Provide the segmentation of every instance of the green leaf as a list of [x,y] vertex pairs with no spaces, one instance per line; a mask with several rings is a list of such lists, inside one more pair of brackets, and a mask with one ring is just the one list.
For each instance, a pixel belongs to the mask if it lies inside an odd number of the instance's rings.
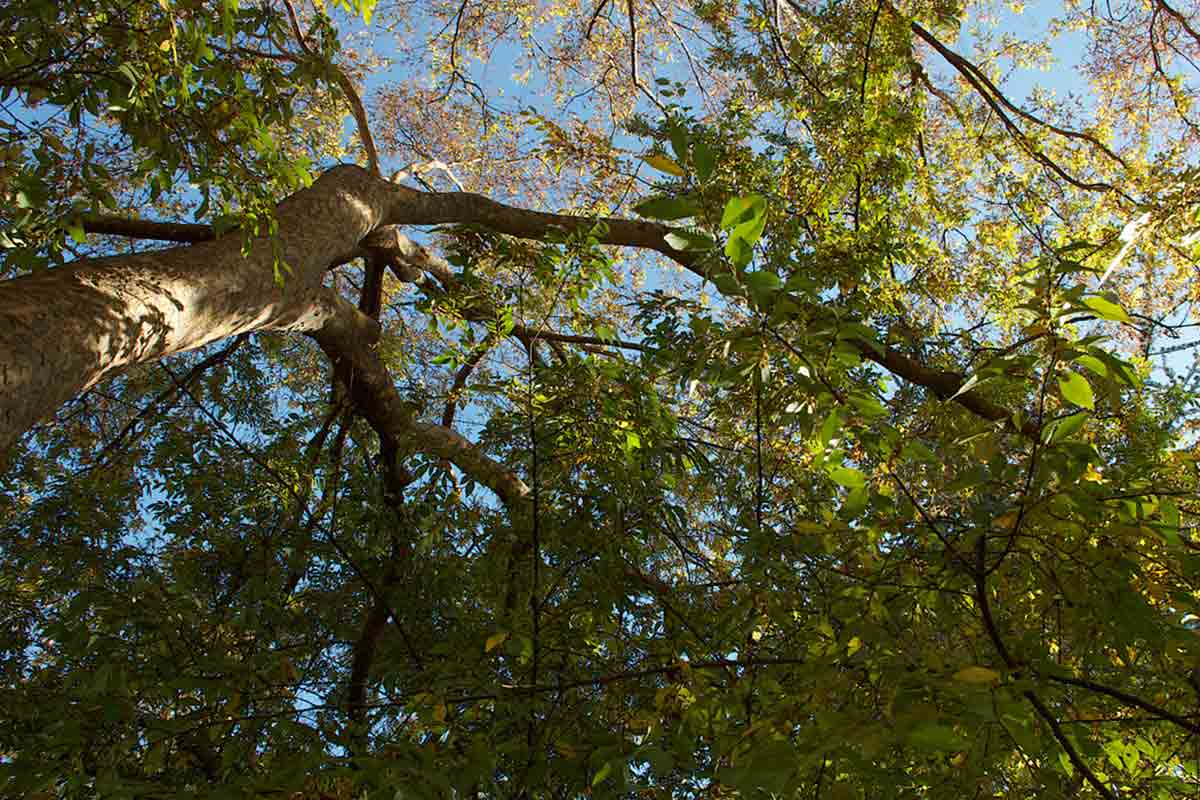
[[848,398],[851,404],[862,414],[867,417],[875,418],[886,416],[887,412],[883,405],[873,397],[858,393],[853,393]]
[[1171,497],[1163,497],[1160,504],[1160,510],[1164,524],[1172,528],[1178,529],[1181,519],[1180,511],[1177,503],[1175,499]]
[[951,726],[939,723],[925,722],[914,727],[908,736],[908,741],[916,747],[923,750],[948,752],[962,750],[965,746],[965,742],[955,731]]
[[1065,399],[1078,406],[1094,410],[1094,396],[1091,387],[1086,378],[1075,372],[1068,372],[1065,376],[1059,378],[1059,386],[1060,392]]
[[782,286],[782,281],[778,276],[771,272],[761,270],[747,273],[743,276],[747,286],[756,299],[763,300],[769,297],[772,292],[779,290]]
[[668,245],[678,250],[708,250],[714,247],[716,243],[712,238],[704,234],[696,232],[676,229],[666,234],[664,238]]
[[613,769],[612,762],[610,761],[603,764],[592,779],[591,786],[595,787],[605,780],[612,773]]
[[742,197],[731,198],[727,203],[723,212],[720,226],[721,230],[728,230],[741,223],[765,214],[766,200],[759,195],[753,194]]
[[688,141],[688,137],[686,128],[679,124],[671,125],[669,137],[673,153],[680,163],[687,159]]
[[748,220],[739,224],[731,231],[730,236],[731,240],[736,239],[744,240],[748,244],[752,246],[760,239],[764,229],[766,220],[765,215],[759,215],[755,216]]
[[[735,275],[723,272],[712,277],[712,282],[719,292],[728,296],[739,296],[744,294],[742,287]],[[749,254],[746,255],[747,261],[749,260]]]
[[748,265],[753,257],[753,246],[745,240],[741,238],[731,237],[723,250],[725,254],[736,268],[741,269]]
[[1081,429],[1090,415],[1086,412],[1080,412],[1058,420],[1047,425],[1042,434],[1043,442],[1050,444],[1058,442],[1068,438]]
[[948,400],[952,400],[969,391],[976,387],[980,382],[980,375],[976,373],[970,376],[958,389]]
[[1088,354],[1083,354],[1076,357],[1073,361],[1085,367],[1100,377],[1108,377],[1108,370],[1103,361],[1096,357]]
[[693,150],[693,163],[695,167],[698,178],[702,181],[706,181],[713,173],[716,162],[716,156],[712,149],[705,142],[700,141],[695,143]]
[[1135,368],[1129,363],[1111,354],[1099,349],[1093,349],[1095,356],[1107,366],[1110,374],[1114,376],[1129,387],[1136,388],[1140,385],[1140,378]]
[[851,489],[857,489],[865,485],[866,479],[863,473],[856,469],[844,466],[838,466],[829,470],[830,477],[836,483],[844,487]]
[[667,220],[673,220],[696,216],[700,212],[693,200],[686,196],[676,196],[674,197],[656,197],[642,202],[634,207],[634,211],[641,216],[654,219]]
[[67,232],[76,243],[82,244],[86,239],[85,232],[81,221],[79,217],[72,217],[67,220],[65,224],[65,228]]
[[953,676],[954,680],[970,684],[990,684],[999,680],[1001,676],[999,672],[985,667],[977,666],[968,666],[957,671]]
[[818,434],[818,440],[822,448],[827,448],[841,427],[842,421],[839,411],[836,408],[828,414],[822,425]]
[[1127,312],[1119,304],[1101,296],[1095,295],[1082,298],[1082,304],[1104,319],[1121,322],[1132,322]]
[[863,485],[851,490],[847,496],[841,510],[844,515],[847,519],[858,516],[865,509],[870,497],[870,491]]

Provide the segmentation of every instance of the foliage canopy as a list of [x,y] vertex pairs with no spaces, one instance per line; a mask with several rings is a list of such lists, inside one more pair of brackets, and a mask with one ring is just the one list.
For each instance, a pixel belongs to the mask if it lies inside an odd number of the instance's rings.
[[[172,241],[274,241],[296,207],[278,203],[346,160],[456,211],[455,223],[375,231],[352,259],[325,265],[325,284],[379,323],[378,341],[340,359],[321,338],[251,332],[111,373],[7,448],[0,467],[0,794],[42,797],[549,797],[742,798],[1193,797],[1200,786],[1200,452],[1197,448],[1200,302],[1200,6],[1148,0],[1044,9],[939,0],[711,3],[706,0],[344,0],[340,3],[218,0],[11,0],[0,14],[0,279],[87,270]],[[273,260],[280,293],[297,279],[281,247]],[[388,430],[369,392],[397,393]]]

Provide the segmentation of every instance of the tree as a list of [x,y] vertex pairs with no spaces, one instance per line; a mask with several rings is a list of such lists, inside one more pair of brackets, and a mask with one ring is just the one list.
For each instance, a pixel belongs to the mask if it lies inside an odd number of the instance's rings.
[[[1068,4],[1031,40],[983,7],[936,3],[481,2],[320,5],[20,0],[0,18],[4,279],[0,284],[0,531],[3,701],[0,777],[6,795],[859,797],[1192,797],[1200,778],[1198,458],[1196,103],[1200,11],[1156,1],[1101,10]],[[1085,99],[1010,88],[1057,53],[1092,91]]]

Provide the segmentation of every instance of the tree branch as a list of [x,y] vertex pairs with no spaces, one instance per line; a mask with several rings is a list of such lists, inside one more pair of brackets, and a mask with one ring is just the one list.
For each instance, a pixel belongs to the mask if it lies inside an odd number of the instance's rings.
[[[423,192],[381,179],[373,179],[359,168],[344,165],[336,168],[338,178],[324,178],[335,191],[352,193],[374,232],[363,241],[370,246],[392,246],[408,263],[434,275],[443,285],[453,286],[457,280],[450,266],[388,225],[478,224],[507,235],[528,239],[541,239],[554,230],[572,233],[597,230],[600,243],[638,248],[663,254],[705,281],[724,274],[736,277],[736,272],[724,262],[701,262],[702,253],[674,249],[665,238],[673,229],[658,223],[612,217],[592,218],[534,211],[512,207],[477,194],[464,192]],[[858,339],[850,339],[863,356],[905,380],[928,389],[940,398],[952,400],[981,418],[1013,424],[1014,414],[974,391],[959,392],[966,379],[959,373],[931,369],[892,347]],[[188,226],[127,220],[106,229],[160,234],[187,235],[191,241],[200,239],[208,226]],[[337,258],[328,260],[327,265],[353,256],[356,250],[346,247]],[[1037,428],[1027,421],[1019,429],[1028,436],[1036,436]],[[280,215],[287,214],[290,198],[280,206]],[[413,280],[416,276],[409,274],[401,279]],[[311,189],[292,197],[311,194]]]
[[161,222],[104,215],[86,215],[81,222],[86,233],[119,236],[136,239],[167,241],[183,243],[195,243],[209,241],[216,237],[212,226],[205,224],[196,224]]
[[1068,173],[1055,161],[1047,156],[1012,119],[1007,113],[1006,109],[1063,137],[1087,142],[1124,167],[1126,163],[1109,148],[1093,136],[1053,125],[1025,111],[1009,101],[979,68],[947,47],[917,22],[913,21],[909,25],[913,32],[946,59],[975,90],[1001,121],[1013,137],[1032,158],[1069,183],[1080,189],[1099,192],[1115,191],[1115,186],[1106,182],[1085,182]]
[[1129,706],[1139,708],[1152,714],[1163,720],[1171,722],[1194,734],[1200,734],[1200,724],[1136,696],[1086,679],[1069,676],[1052,674],[1043,674],[1039,676],[1052,682],[1079,687],[1100,694],[1113,698]]
[[[540,239],[552,231],[575,233],[594,230],[600,224],[598,240],[604,244],[634,247],[661,253],[704,280],[711,280],[723,274],[738,277],[727,263],[701,262],[701,253],[674,249],[665,238],[673,229],[662,224],[609,217],[591,218],[519,209],[477,194],[463,192],[425,193],[402,186],[395,186],[396,197],[386,213],[386,222],[392,224],[478,224],[504,234],[526,239]],[[932,370],[909,356],[888,346],[859,339],[849,339],[863,356],[909,382],[925,387],[942,399],[953,398],[959,405],[988,420],[1007,422],[1016,429],[1013,413],[974,391],[959,392],[966,378],[958,373]],[[1039,429],[1027,421],[1018,430],[1035,438]]]
[[[1005,644],[993,617],[987,588],[986,549],[986,536],[980,532],[976,541],[976,562],[973,572],[976,603],[980,611],[985,630],[1006,667],[1011,670],[1019,666]],[[1118,796],[1104,784],[1082,758],[1062,729],[1057,719],[1034,690],[1030,689],[1022,693],[1046,724],[1074,767],[1103,797],[1116,800]]]
[[331,360],[338,377],[348,389],[356,409],[380,435],[394,440],[404,450],[421,452],[450,462],[495,493],[515,517],[523,515],[529,492],[528,486],[506,467],[485,455],[471,442],[452,430],[416,420],[411,409],[400,396],[385,366],[369,343],[351,335],[344,329],[329,326],[311,334]]

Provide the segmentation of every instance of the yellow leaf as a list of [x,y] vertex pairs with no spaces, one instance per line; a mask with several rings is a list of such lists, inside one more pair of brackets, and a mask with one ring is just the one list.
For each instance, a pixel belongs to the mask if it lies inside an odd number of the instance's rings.
[[1014,511],[1011,511],[993,520],[993,526],[998,529],[1011,529],[1018,517],[1018,512]]
[[996,682],[1001,678],[1000,673],[991,669],[979,666],[970,666],[961,669],[953,675],[953,678],[958,681],[971,684],[984,684]]
[[439,704],[433,708],[433,716],[436,722],[442,722],[445,720],[447,713],[447,707],[443,704]]
[[486,641],[485,646],[485,652],[490,652],[508,639],[509,633],[504,631],[491,635]]
[[673,160],[661,154],[653,154],[643,157],[643,161],[658,170],[679,177],[683,177],[686,173],[684,169],[677,163]]

